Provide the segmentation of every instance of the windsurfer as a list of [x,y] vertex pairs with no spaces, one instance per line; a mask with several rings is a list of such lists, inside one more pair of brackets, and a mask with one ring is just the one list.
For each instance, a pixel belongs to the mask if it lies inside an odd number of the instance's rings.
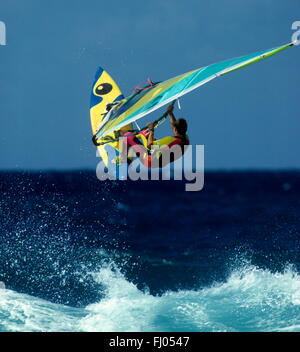
[[[169,136],[156,140],[154,137],[154,133],[155,123],[148,123],[147,129],[140,131],[138,135],[133,135],[129,132],[125,132],[123,135],[125,144],[125,147],[119,158],[117,159],[117,163],[127,162],[130,163],[133,159],[130,155],[133,151],[136,156],[138,156],[143,165],[148,168],[155,167],[165,167],[168,163],[173,162],[183,155],[186,149],[184,145],[189,145],[189,140],[186,134],[187,130],[187,124],[186,120],[182,118],[176,119],[173,112],[173,105],[169,105],[167,111],[171,127],[173,132],[173,136]],[[171,147],[179,146],[180,153],[170,153]],[[143,143],[139,140],[142,139]],[[168,158],[164,156],[169,156]]]

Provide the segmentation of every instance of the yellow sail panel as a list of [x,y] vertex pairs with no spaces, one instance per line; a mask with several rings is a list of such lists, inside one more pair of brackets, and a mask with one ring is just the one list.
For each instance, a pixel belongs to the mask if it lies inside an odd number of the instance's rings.
[[103,120],[106,109],[106,105],[122,99],[124,98],[121,91],[118,86],[109,74],[101,68],[99,68],[96,74],[95,81],[92,88],[91,102],[90,111],[91,122],[93,134],[97,132],[99,126]]
[[[99,126],[102,122],[105,116],[107,104],[111,104],[112,103],[123,99],[124,97],[120,89],[116,83],[110,75],[100,67],[99,67],[96,73],[94,82],[92,88],[90,106],[90,116],[93,135],[97,133]],[[106,146],[98,146],[97,148],[100,156],[107,167],[109,160],[108,155],[105,149],[108,145],[114,148],[119,152],[119,142],[115,142],[107,143]],[[130,124],[121,128],[123,130],[132,129],[132,125]],[[114,139],[115,137],[114,131],[105,135]]]

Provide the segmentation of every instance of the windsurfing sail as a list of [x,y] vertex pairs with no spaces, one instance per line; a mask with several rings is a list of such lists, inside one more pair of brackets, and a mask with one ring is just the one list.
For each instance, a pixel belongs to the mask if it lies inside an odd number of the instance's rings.
[[194,70],[184,74],[175,77],[163,82],[153,83],[138,90],[133,94],[127,98],[122,100],[119,105],[103,122],[99,124],[98,129],[95,135],[96,139],[101,139],[111,133],[119,130],[123,127],[135,121],[191,91],[207,83],[215,78],[249,65],[271,56],[294,45],[294,43],[290,43],[278,47],[236,58],[231,59]]

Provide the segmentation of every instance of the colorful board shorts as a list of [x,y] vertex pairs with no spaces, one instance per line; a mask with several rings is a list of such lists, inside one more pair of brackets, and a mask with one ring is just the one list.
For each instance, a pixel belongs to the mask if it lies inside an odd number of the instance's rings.
[[[189,140],[187,136],[183,139],[179,137],[174,137],[170,136],[159,139],[154,141],[154,153],[151,154],[150,150],[147,147],[147,138],[149,134],[149,129],[141,130],[138,135],[132,135],[131,132],[125,132],[122,137],[126,137],[127,148],[125,148],[126,157],[127,159],[130,154],[132,158],[132,152],[137,156],[145,167],[150,168],[154,166],[153,159],[161,159],[161,156],[165,150],[177,145],[181,146],[184,153],[183,145],[189,145]],[[163,167],[160,163],[158,167]],[[142,141],[141,143],[140,138]]]

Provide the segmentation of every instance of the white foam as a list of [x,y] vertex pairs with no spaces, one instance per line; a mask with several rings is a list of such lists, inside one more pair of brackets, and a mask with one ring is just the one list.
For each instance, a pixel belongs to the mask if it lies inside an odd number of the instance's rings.
[[289,267],[283,273],[274,273],[250,265],[246,265],[238,270],[234,270],[225,282],[215,284],[207,288],[174,292],[168,292],[160,296],[153,296],[147,291],[142,291],[124,277],[119,270],[112,266],[108,266],[93,274],[94,280],[104,288],[105,296],[100,302],[92,304],[82,309],[55,304],[33,297],[7,290],[0,290],[0,330],[13,331],[184,331],[300,331],[300,277],[293,268]]
[[102,269],[96,277],[106,288],[106,298],[100,302],[86,307],[89,314],[80,321],[80,329],[87,331],[278,331],[288,326],[300,324],[300,309],[299,305],[300,293],[300,276],[289,267],[284,273],[274,273],[251,266],[247,266],[233,272],[225,283],[216,284],[211,287],[195,291],[187,291],[171,292],[155,297],[146,292],[139,291],[136,286],[126,280],[119,272],[115,272],[108,268]]
[[84,315],[84,311],[68,307],[62,305],[54,304],[44,300],[9,290],[0,290],[0,331],[26,332],[57,331],[72,331],[77,328],[77,321],[79,315],[80,319]]

